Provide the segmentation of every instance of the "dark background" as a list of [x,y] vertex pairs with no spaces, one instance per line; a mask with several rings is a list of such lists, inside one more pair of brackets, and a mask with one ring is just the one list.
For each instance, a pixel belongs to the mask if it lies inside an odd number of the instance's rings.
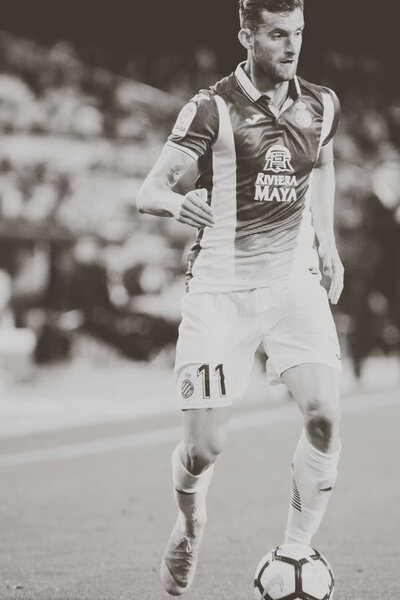
[[[107,61],[111,67],[118,68],[135,56],[158,54],[164,50],[190,51],[201,44],[217,50],[219,66],[222,71],[231,69],[243,53],[234,33],[238,28],[238,3],[234,0],[172,0],[95,2],[91,0],[63,2],[47,0],[37,0],[33,2],[15,0],[2,2],[1,28],[15,34],[30,37],[49,45],[63,38],[82,49],[88,59]],[[396,74],[397,70],[399,45],[397,12],[398,3],[393,0],[384,0],[378,3],[366,0],[306,0],[306,31],[303,50],[302,64],[303,70],[311,60],[316,68],[328,50],[342,51],[355,57],[371,57],[380,61],[387,77],[399,89],[399,79]]]

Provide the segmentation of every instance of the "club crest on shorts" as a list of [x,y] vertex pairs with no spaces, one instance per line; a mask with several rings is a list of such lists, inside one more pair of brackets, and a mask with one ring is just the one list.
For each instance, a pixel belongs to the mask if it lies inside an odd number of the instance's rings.
[[194,391],[194,386],[192,382],[188,379],[184,379],[182,382],[181,389],[182,396],[184,399],[188,399],[193,395]]
[[182,108],[178,116],[172,132],[173,135],[179,138],[183,138],[188,132],[190,126],[196,114],[197,110],[197,105],[194,101],[190,101]]
[[268,150],[265,157],[266,159],[266,163],[263,171],[271,171],[274,173],[289,172],[293,172],[293,168],[291,164],[291,154],[289,150],[284,146],[280,145],[272,145]]

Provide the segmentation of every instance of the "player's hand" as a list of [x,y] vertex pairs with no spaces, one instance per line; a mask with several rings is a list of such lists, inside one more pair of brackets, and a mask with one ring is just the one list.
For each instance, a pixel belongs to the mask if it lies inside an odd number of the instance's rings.
[[214,225],[215,221],[213,211],[207,202],[207,190],[203,188],[203,189],[194,190],[189,192],[185,195],[175,218],[180,222],[185,223],[197,228],[206,226],[211,227]]
[[323,273],[331,279],[330,287],[328,293],[328,298],[332,304],[337,304],[344,286],[344,268],[337,250],[335,246],[327,248],[320,244],[318,251],[323,264]]

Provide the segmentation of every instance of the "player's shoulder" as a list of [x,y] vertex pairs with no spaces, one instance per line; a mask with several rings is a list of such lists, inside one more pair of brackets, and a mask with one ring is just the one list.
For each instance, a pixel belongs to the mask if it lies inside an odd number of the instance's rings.
[[215,103],[213,99],[214,94],[211,89],[201,89],[189,100],[188,100],[179,113],[171,134],[172,138],[170,139],[181,138],[187,135],[190,130],[193,129],[197,130],[203,126],[202,124],[209,123],[216,119],[216,112]]
[[231,74],[219,80],[208,88],[199,90],[189,101],[192,102],[209,110],[213,110],[215,108],[216,104],[215,100],[216,96],[226,96],[230,93],[237,90],[236,79],[233,72]]
[[309,82],[301,78],[297,78],[300,89],[302,99],[307,99],[321,117],[322,127],[321,131],[322,141],[322,147],[326,146],[333,138],[337,130],[340,121],[341,113],[340,103],[335,92],[330,88]]
[[334,90],[328,87],[318,84],[310,82],[300,77],[297,77],[298,84],[299,84],[302,96],[307,96],[311,98],[316,102],[323,108],[324,104],[324,96],[328,96],[332,101],[335,108],[339,109],[340,105],[338,97]]
[[189,100],[188,105],[193,107],[193,111],[196,113],[198,118],[207,119],[212,118],[216,115],[217,111],[215,100],[215,92],[212,87],[209,88],[201,89]]
[[191,106],[193,112],[196,112],[200,116],[204,118],[210,118],[218,114],[218,110],[216,100],[216,96],[227,96],[235,87],[235,82],[234,73],[219,80],[208,88],[200,89],[189,101],[186,106]]
[[208,103],[212,103],[214,98],[215,93],[213,92],[212,88],[207,88],[209,89],[201,89],[190,99],[190,103],[191,101],[197,105],[202,105],[207,106]]
[[216,82],[211,88],[215,94],[220,95],[218,96],[223,96],[232,92],[237,91],[237,82],[235,74],[231,73]]
[[[193,146],[192,150],[197,151],[198,155],[204,153],[205,147],[199,148],[197,143],[200,138],[206,140],[211,143],[216,139],[219,129],[219,110],[217,104],[216,97],[227,89],[231,84],[231,77],[227,77],[208,88],[201,89],[184,105],[179,114],[171,134],[168,138],[170,142],[182,144],[184,139],[192,138]],[[197,142],[193,141],[195,138]]]

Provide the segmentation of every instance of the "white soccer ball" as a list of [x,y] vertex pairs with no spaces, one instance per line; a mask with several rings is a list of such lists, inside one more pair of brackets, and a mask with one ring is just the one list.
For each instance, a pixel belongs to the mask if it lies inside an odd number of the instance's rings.
[[286,544],[277,547],[262,558],[257,567],[254,579],[254,589],[257,600],[333,600],[334,580],[333,573],[326,559],[316,550],[309,546],[300,544]]

